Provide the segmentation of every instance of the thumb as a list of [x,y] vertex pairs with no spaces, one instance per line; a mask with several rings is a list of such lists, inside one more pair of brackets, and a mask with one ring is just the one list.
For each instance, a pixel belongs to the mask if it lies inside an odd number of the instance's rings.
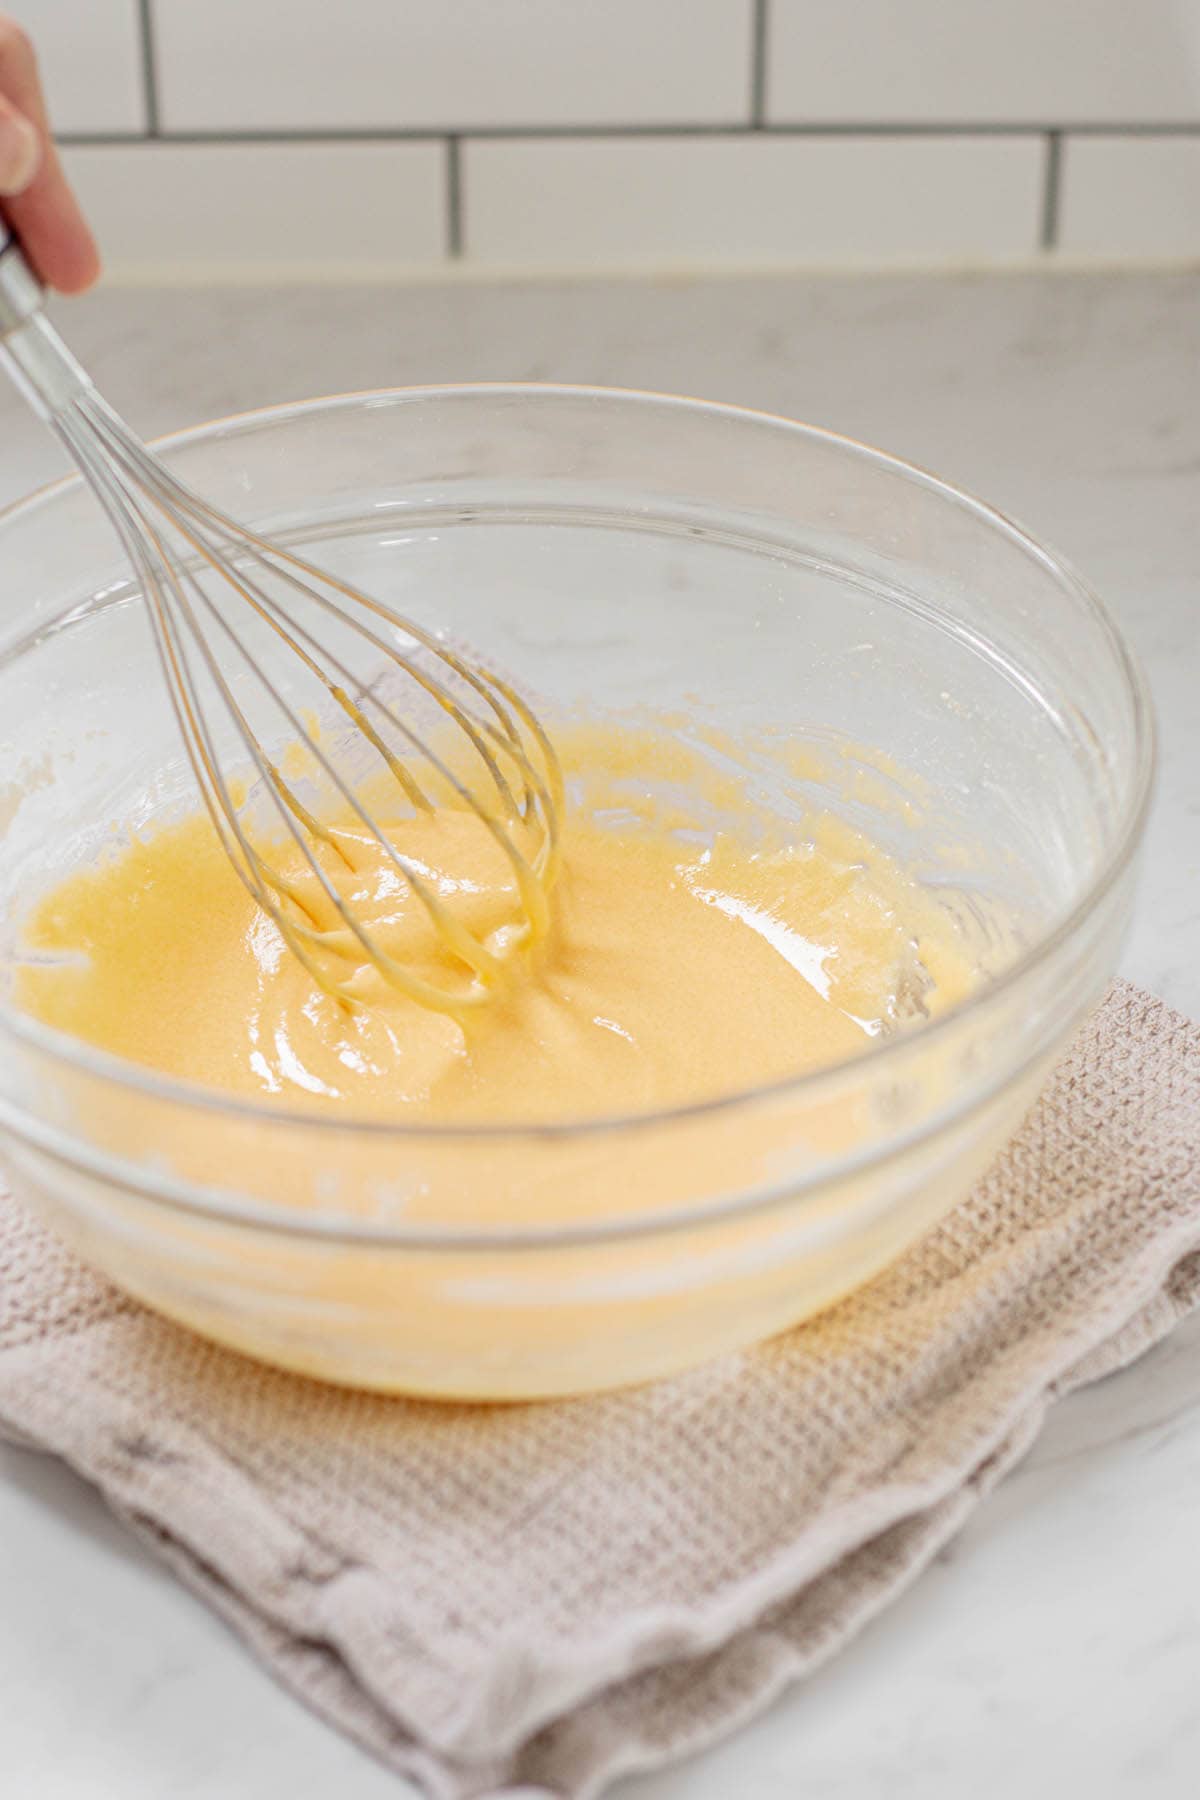
[[35,126],[4,96],[0,94],[0,196],[14,196],[22,194],[34,179],[42,160],[41,140]]

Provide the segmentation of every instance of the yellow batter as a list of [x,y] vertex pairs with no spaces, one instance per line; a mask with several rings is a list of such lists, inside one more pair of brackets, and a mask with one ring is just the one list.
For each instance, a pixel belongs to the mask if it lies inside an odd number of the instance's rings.
[[[668,737],[613,724],[561,735],[560,746],[569,792],[555,927],[547,944],[515,960],[506,989],[462,1020],[427,1010],[397,994],[369,967],[353,978],[362,1003],[348,1008],[320,989],[238,881],[203,813],[126,842],[46,896],[25,935],[38,956],[19,972],[17,1001],[44,1021],[127,1059],[186,1080],[282,1103],[417,1120],[547,1120],[669,1108],[852,1057],[876,1034],[961,997],[974,981],[974,964],[950,921],[888,860],[829,822],[798,832],[726,792],[717,830],[707,763],[668,746]],[[512,873],[478,820],[458,810],[398,821],[396,845],[430,872],[447,904],[482,936],[511,909]],[[321,853],[329,876],[395,955],[432,973],[440,954],[416,902],[377,844],[345,827],[341,855]],[[630,777],[639,767],[671,771],[670,805]],[[705,800],[689,813],[688,784]]]

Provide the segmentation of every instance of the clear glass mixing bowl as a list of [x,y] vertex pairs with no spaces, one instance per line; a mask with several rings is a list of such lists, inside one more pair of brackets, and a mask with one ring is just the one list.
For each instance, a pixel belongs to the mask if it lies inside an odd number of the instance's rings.
[[[598,707],[690,708],[729,731],[765,725],[829,752],[798,763],[775,798],[799,817],[814,804],[841,812],[902,858],[934,893],[988,895],[1020,922],[1021,947],[961,1008],[836,1068],[747,1093],[732,1068],[726,1097],[672,1114],[499,1128],[406,1128],[388,1120],[298,1116],[164,1080],[40,1027],[0,994],[0,1134],[13,1186],[116,1283],[182,1322],[253,1355],[336,1381],[431,1395],[516,1398],[586,1391],[655,1376],[793,1325],[874,1272],[965,1194],[1029,1106],[1047,1066],[1107,983],[1127,921],[1152,768],[1152,724],[1142,681],[1111,622],[1075,574],[996,513],[919,470],[817,429],[728,408],[618,391],[502,386],[368,393],[285,407],[187,431],[160,446],[178,474],[221,504],[516,671],[551,715]],[[68,481],[0,517],[0,579],[8,631],[0,653],[0,876],[11,957],[23,914],[47,885],[94,852],[112,826],[187,805],[191,785],[138,595],[91,497]],[[896,805],[900,769],[922,801]]]

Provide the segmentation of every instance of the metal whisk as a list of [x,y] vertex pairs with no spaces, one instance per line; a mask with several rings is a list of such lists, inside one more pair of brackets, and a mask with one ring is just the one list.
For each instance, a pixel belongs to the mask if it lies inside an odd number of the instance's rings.
[[[321,988],[350,1002],[345,966],[372,965],[390,986],[426,1006],[452,1014],[481,1003],[501,984],[510,951],[545,937],[551,919],[564,788],[552,744],[533,711],[506,680],[380,601],[239,523],[196,495],[138,440],[99,393],[44,314],[42,292],[19,247],[0,221],[0,351],[19,388],[65,444],[120,537],[147,605],[167,686],[192,770],[219,839],[250,894]],[[446,978],[399,961],[338,889],[326,867],[343,842],[265,748],[250,714],[267,706],[295,744],[323,793],[383,854],[421,904],[449,961]],[[403,854],[362,796],[364,761],[371,773],[387,775],[407,817],[455,804],[477,818],[511,870],[511,908],[500,928],[471,930],[433,871]],[[255,635],[266,645],[283,644],[349,725],[345,743],[335,750],[269,671],[249,640]],[[279,844],[292,846],[340,922],[340,929],[323,929],[301,884],[276,865]],[[223,760],[226,741],[251,775],[254,804],[274,822],[267,831],[251,826]],[[371,659],[370,674],[355,673],[354,652]]]

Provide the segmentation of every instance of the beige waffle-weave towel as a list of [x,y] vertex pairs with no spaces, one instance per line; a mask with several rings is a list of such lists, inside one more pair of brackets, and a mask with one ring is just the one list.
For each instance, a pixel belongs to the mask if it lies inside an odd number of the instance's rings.
[[0,1200],[0,1428],[66,1458],[227,1618],[271,1669],[318,1711],[441,1800],[498,1795],[590,1797],[621,1772],[675,1758],[736,1727],[779,1690],[831,1655],[917,1573],[1031,1442],[1052,1399],[1133,1359],[1200,1298],[1200,1030],[1135,988],[1119,983],[1077,1041],[1013,1145],[967,1203],[886,1274],[820,1319],[762,1348],[643,1390],[576,1402],[491,1410],[393,1401],[348,1393],[262,1369],[159,1320],[88,1274],[11,1200]]

